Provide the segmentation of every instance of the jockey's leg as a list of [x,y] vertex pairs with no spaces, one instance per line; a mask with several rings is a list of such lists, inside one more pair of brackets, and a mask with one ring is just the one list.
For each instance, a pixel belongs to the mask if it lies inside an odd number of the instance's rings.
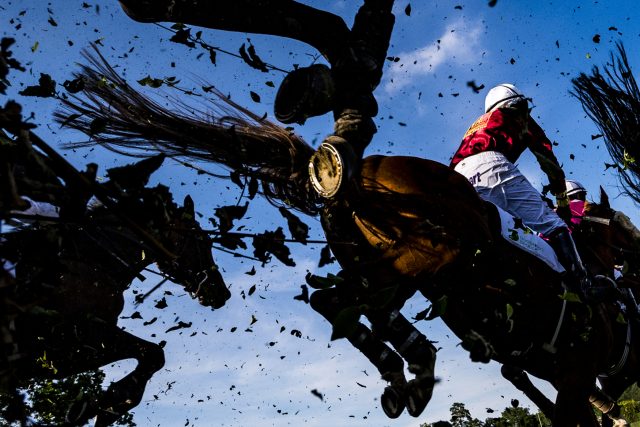
[[569,275],[567,282],[568,290],[577,294],[589,301],[599,302],[612,299],[619,292],[614,281],[606,276],[595,276],[597,282],[593,283],[582,261],[569,231],[565,226],[550,233],[547,240],[554,250],[560,262]]

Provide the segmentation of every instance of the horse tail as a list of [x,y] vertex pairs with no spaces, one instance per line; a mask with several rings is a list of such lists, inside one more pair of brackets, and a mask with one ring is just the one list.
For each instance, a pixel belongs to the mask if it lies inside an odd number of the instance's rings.
[[592,69],[592,75],[582,73],[576,78],[572,80],[573,86],[572,95],[579,99],[585,112],[596,124],[603,135],[608,152],[618,167],[619,177],[626,193],[635,201],[640,203],[640,92],[628,62],[626,53],[622,43],[617,43],[618,56],[611,54],[611,60],[603,69],[602,73],[597,66]]
[[308,162],[314,151],[312,147],[292,132],[260,117],[235,103],[214,88],[205,88],[213,97],[205,112],[173,98],[169,100],[169,107],[165,107],[131,87],[110,65],[95,47],[93,52],[85,51],[83,55],[88,62],[74,77],[75,84],[79,85],[80,93],[63,100],[64,107],[55,113],[55,120],[65,126],[81,131],[90,137],[88,141],[66,144],[67,149],[100,145],[120,154],[137,157],[148,157],[160,152],[179,161],[213,162],[232,170],[230,177],[239,176],[247,178],[244,183],[254,180],[262,184],[263,194],[274,204],[292,207],[310,215],[316,215],[322,205],[309,183]]

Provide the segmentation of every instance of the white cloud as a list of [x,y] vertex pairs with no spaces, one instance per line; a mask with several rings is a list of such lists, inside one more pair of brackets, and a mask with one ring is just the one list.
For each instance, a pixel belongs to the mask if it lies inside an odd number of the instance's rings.
[[480,43],[482,27],[480,22],[469,23],[461,19],[452,24],[448,25],[440,37],[435,41],[425,46],[409,52],[402,52],[397,55],[401,60],[392,64],[386,72],[386,82],[383,88],[389,93],[397,91],[409,85],[417,79],[433,73],[444,64],[466,65],[478,60],[482,54]]

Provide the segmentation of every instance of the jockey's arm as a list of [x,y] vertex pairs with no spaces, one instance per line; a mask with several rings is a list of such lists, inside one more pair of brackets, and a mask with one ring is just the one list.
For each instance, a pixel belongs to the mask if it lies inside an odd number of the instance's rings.
[[549,181],[551,194],[559,196],[566,191],[565,175],[555,155],[552,150],[552,145],[550,141],[546,136],[544,132],[531,116],[528,124],[529,140],[528,147],[535,156],[542,170],[547,176]]

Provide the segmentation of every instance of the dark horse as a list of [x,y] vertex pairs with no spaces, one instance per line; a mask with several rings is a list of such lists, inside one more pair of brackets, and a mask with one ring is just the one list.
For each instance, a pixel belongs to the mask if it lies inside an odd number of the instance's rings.
[[[164,353],[160,345],[142,339],[116,326],[124,305],[124,292],[135,278],[145,278],[139,273],[156,261],[162,276],[182,285],[204,305],[216,308],[222,307],[230,295],[213,259],[210,238],[202,232],[196,219],[192,199],[187,196],[182,207],[175,203],[169,190],[161,185],[151,188],[145,187],[148,177],[162,162],[162,158],[151,158],[137,164],[109,170],[110,181],[100,184],[115,194],[116,211],[101,204],[70,216],[62,207],[59,218],[40,218],[28,226],[20,226],[2,235],[1,259],[12,263],[11,274],[4,270],[4,286],[0,289],[2,301],[0,330],[5,351],[0,361],[1,391],[12,393],[31,379],[58,378],[96,369],[116,361],[132,358],[138,363],[133,371],[112,385],[95,401],[77,401],[69,410],[68,421],[76,426],[97,415],[96,426],[109,425],[141,401],[148,380],[164,365]],[[17,179],[19,192],[37,194],[37,190],[19,185],[38,181],[27,175]],[[125,224],[118,212],[123,212],[149,235],[144,236]],[[42,188],[56,188],[71,198],[78,197],[58,181]],[[14,211],[3,215],[18,217],[20,212]]]
[[[637,303],[634,295],[636,288],[635,278],[640,271],[638,260],[640,256],[640,232],[625,214],[611,208],[607,194],[601,188],[600,203],[587,203],[583,216],[573,230],[573,235],[583,259],[593,275],[603,274],[611,276],[615,269],[622,270],[623,275],[616,280],[621,290],[621,300],[627,307],[626,320],[621,322],[619,326],[612,329],[615,333],[613,345],[619,356],[617,362],[597,377],[602,387],[594,389],[589,399],[593,405],[603,413],[602,425],[611,426],[613,421],[618,426],[628,425],[620,416],[620,407],[615,402],[627,388],[640,380],[640,373],[637,368],[640,348],[636,337],[638,332],[638,312],[631,307]],[[554,404],[535,387],[524,372],[516,367],[505,365],[502,369],[503,376],[510,381],[540,408],[548,417],[552,417],[555,409]]]
[[[115,149],[156,149],[168,155],[224,164],[240,175],[261,179],[265,196],[311,215],[320,214],[329,244],[344,269],[335,287],[312,294],[311,305],[336,325],[346,317],[368,316],[374,331],[355,321],[341,333],[360,349],[391,383],[380,401],[389,416],[398,416],[406,405],[411,415],[419,415],[432,395],[435,348],[398,311],[406,299],[418,290],[438,306],[440,314],[476,360],[494,360],[527,369],[531,373],[552,382],[558,390],[553,419],[556,426],[597,425],[588,403],[597,376],[618,360],[613,343],[618,331],[619,307],[611,303],[588,307],[563,290],[562,276],[533,256],[515,249],[501,236],[497,211],[479,199],[467,180],[443,165],[419,158],[372,156],[361,160],[335,197],[321,201],[310,185],[308,164],[314,150],[299,138],[220,97],[218,119],[209,116],[195,117],[192,111],[169,111],[134,91],[105,63],[95,59],[92,66],[83,67],[86,98],[77,98],[66,104],[78,117],[70,121],[67,113],[59,116],[60,121],[94,136],[88,144],[100,143]],[[390,11],[393,0],[365,0],[350,31],[339,18],[289,0],[268,0],[256,2],[210,2],[121,0],[128,15],[141,22],[172,21],[226,30],[264,33],[299,39],[315,47],[329,59],[338,94],[332,106],[336,119],[335,146],[349,146],[358,160],[375,131],[370,118],[376,115],[370,92],[379,80],[393,19]],[[402,372],[403,358],[417,378],[407,383]],[[96,118],[106,126],[95,136],[91,124]],[[115,85],[95,84],[105,76]],[[384,344],[383,339],[394,345],[397,354]]]
[[[58,114],[61,122],[90,133],[91,121],[99,118],[107,126],[91,141],[120,149],[155,148],[169,155],[219,162],[244,175],[261,179],[265,196],[311,215],[320,214],[329,244],[344,270],[336,287],[313,293],[310,304],[333,323],[344,317],[345,311],[370,318],[374,332],[356,322],[342,334],[368,357],[391,384],[381,403],[389,415],[398,416],[406,404],[411,415],[420,414],[432,394],[435,348],[399,312],[401,305],[418,290],[442,308],[439,313],[476,360],[493,360],[523,368],[540,378],[550,381],[558,391],[553,418],[555,426],[597,426],[589,401],[597,376],[619,361],[615,337],[626,334],[626,326],[616,321],[622,313],[616,304],[598,304],[590,308],[563,290],[562,276],[534,256],[517,249],[501,235],[499,215],[492,206],[482,201],[465,178],[440,163],[413,157],[374,156],[363,158],[357,175],[332,199],[320,200],[309,186],[308,162],[314,150],[297,136],[239,107],[222,96],[218,100],[222,117],[197,118],[191,112],[169,111],[134,91],[105,63],[96,58],[89,58],[93,65],[82,68],[88,98],[77,98],[66,105],[81,116],[70,122],[66,113]],[[417,378],[407,383],[402,372],[403,357]],[[105,77],[115,83],[111,86],[95,83]],[[383,339],[394,345],[397,354],[383,343]]]
[[[636,160],[640,155],[640,144],[638,129],[640,125],[640,93],[622,43],[617,43],[617,55],[611,54],[611,60],[601,69],[595,66],[590,74],[582,73],[573,80],[573,95],[582,102],[583,109],[601,131],[605,144],[612,159],[622,185],[627,195],[636,202],[640,202],[640,166]],[[597,253],[593,245],[583,244],[583,258],[590,261],[589,265],[610,271],[613,264],[622,267],[623,275],[617,281],[625,292],[631,292],[636,302],[640,294],[640,232],[622,212],[609,211],[610,222],[594,221],[585,221],[574,235],[580,240],[593,235],[593,228],[607,228],[606,234],[620,237],[624,235],[623,242],[609,241],[604,252]],[[632,322],[631,337],[624,340],[627,348],[621,348],[622,353],[628,353],[627,360],[621,359],[619,366],[615,366],[614,372],[605,373],[599,377],[603,391],[597,390],[590,398],[599,409],[615,418],[619,412],[616,401],[628,386],[640,380],[634,368],[638,361],[635,335],[637,325]],[[553,404],[535,388],[522,372],[509,368],[503,371],[508,378],[546,413],[553,412]],[[587,219],[607,216],[608,199],[601,206],[590,204]],[[604,416],[602,426],[610,426],[612,421]]]

